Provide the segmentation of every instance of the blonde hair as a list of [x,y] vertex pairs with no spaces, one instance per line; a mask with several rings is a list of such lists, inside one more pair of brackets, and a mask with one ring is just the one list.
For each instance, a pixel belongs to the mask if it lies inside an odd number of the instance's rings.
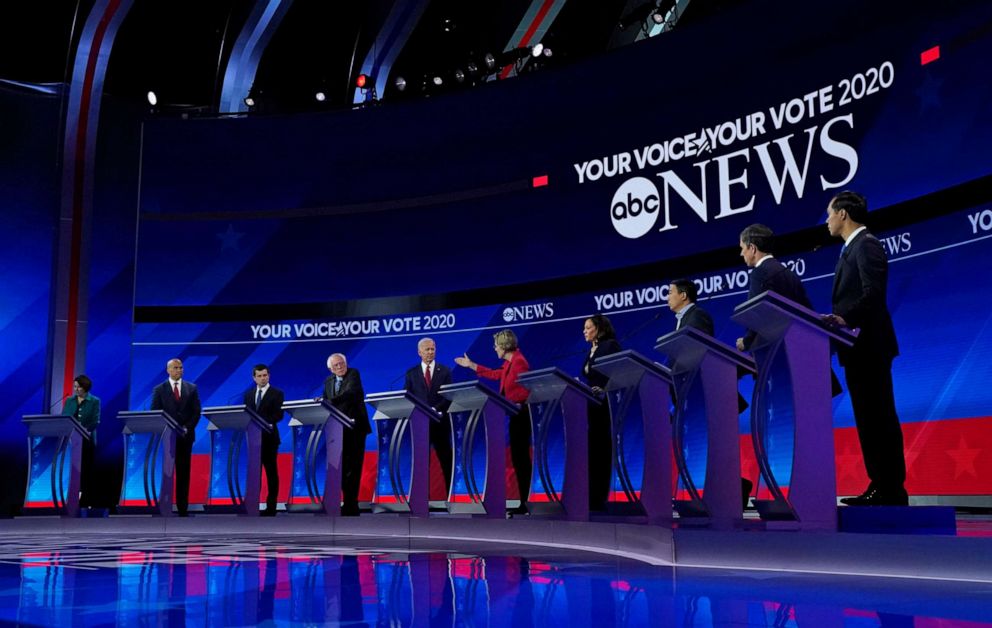
[[516,336],[512,330],[508,329],[504,329],[494,334],[494,344],[505,352],[518,350],[518,341]]

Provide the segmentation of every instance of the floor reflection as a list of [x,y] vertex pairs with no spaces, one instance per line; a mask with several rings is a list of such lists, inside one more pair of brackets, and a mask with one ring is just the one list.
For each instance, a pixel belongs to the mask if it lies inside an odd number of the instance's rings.
[[658,568],[620,558],[520,547],[490,547],[473,555],[436,547],[389,549],[396,539],[315,541],[242,539],[208,540],[201,538],[141,539],[121,543],[105,539],[67,540],[20,537],[4,539],[0,555],[0,621],[39,625],[172,625],[345,624],[351,626],[551,626],[555,628],[667,625],[696,626],[929,626],[972,625],[991,621],[992,586],[972,583],[825,577],[782,573]]

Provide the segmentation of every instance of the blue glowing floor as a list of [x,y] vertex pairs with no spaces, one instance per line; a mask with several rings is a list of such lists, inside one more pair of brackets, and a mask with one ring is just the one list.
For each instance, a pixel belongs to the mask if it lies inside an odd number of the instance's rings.
[[992,621],[992,585],[929,580],[801,575],[772,572],[655,567],[627,559],[553,549],[489,544],[470,553],[454,550],[447,541],[431,542],[362,537],[232,537],[178,536],[121,541],[110,535],[60,537],[0,535],[0,622],[39,625],[216,625],[220,626],[341,624],[353,626],[547,626],[566,628],[624,626],[972,626]]

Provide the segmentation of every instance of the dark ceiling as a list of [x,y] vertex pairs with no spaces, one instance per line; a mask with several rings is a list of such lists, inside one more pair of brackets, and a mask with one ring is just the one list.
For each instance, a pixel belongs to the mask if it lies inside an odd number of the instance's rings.
[[[157,93],[161,104],[216,111],[228,55],[257,0],[136,0],[118,31],[107,70],[104,93],[126,101],[141,103],[150,89]],[[406,0],[362,0],[358,2],[332,2],[328,0],[294,0],[261,56],[253,88],[270,110],[291,111],[351,106],[355,79],[372,44],[395,4]],[[531,0],[504,0],[496,3],[473,0],[431,0],[392,67],[388,88],[379,97],[384,101],[421,97],[432,90],[463,89],[488,77],[470,74],[463,85],[453,80],[455,70],[465,70],[473,60],[479,67],[486,52],[498,55],[504,50],[531,4]],[[62,83],[71,69],[71,52],[93,0],[38,0],[5,6],[0,27],[0,78],[35,83]],[[645,4],[644,0],[571,0],[565,3],[541,40],[554,54],[524,68],[524,72],[567,63],[634,41],[644,22],[620,30],[620,21]],[[678,29],[724,8],[734,0],[694,0],[680,16]],[[402,93],[391,87],[397,75],[405,78],[409,87]],[[434,76],[443,76],[444,86],[436,89],[429,80]],[[313,98],[317,90],[327,94],[322,104]]]

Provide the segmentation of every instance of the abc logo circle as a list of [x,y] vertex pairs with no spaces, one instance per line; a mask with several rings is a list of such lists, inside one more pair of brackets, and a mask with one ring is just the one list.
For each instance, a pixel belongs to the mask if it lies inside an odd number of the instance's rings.
[[512,322],[514,319],[514,312],[512,308],[506,307],[502,314],[504,321],[508,322]]
[[611,206],[611,218],[614,227],[621,236],[632,239],[641,237],[651,230],[654,226],[658,216],[660,204],[660,196],[657,188],[651,180],[641,177],[636,177],[628,180],[621,185],[614,195]]

